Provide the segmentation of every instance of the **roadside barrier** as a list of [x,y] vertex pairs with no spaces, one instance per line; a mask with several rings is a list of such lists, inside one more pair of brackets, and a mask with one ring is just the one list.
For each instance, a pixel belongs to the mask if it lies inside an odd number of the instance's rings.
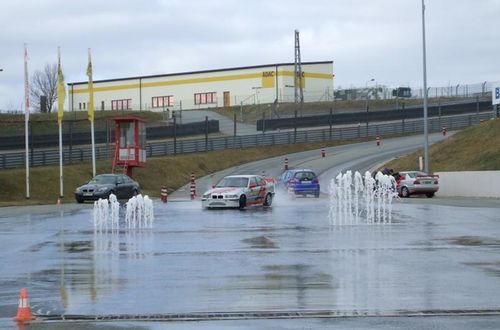
[[[324,129],[313,129],[294,132],[293,130],[277,132],[266,131],[266,134],[262,134],[235,136],[221,136],[208,139],[208,146],[204,139],[152,142],[148,143],[146,149],[148,157],[155,157],[202,152],[206,151],[206,145],[209,151],[214,151],[232,149],[241,149],[275,145],[288,145],[292,143],[331,141],[372,138],[378,135],[381,137],[385,136],[416,134],[423,134],[423,120],[403,120],[405,121],[374,124],[364,127],[358,125],[345,127],[336,127]],[[483,112],[476,115],[469,114],[443,118],[429,118],[429,132],[437,132],[442,133],[442,124],[451,131],[458,130],[477,124],[482,120],[489,120],[494,116],[493,112]],[[59,148],[45,149],[33,148],[30,152],[30,166],[34,167],[59,164]],[[64,164],[70,164],[92,160],[91,147],[81,146],[63,150]],[[14,151],[12,152],[0,152],[0,169],[25,167],[25,151]],[[95,146],[95,159],[109,159],[112,155],[108,147],[104,144]]]
[[18,322],[24,322],[28,321],[35,320],[35,317],[33,315],[30,307],[26,289],[22,287],[20,294],[19,303],[18,307],[17,314],[13,319]]
[[160,192],[161,200],[163,203],[167,203],[168,199],[168,191],[166,187],[164,186],[162,186]]

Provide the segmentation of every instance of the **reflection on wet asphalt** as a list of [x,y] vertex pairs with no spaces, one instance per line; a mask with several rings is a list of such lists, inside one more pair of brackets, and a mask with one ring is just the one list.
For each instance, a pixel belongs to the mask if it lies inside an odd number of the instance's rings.
[[24,208],[15,215],[0,215],[0,258],[2,266],[0,286],[0,318],[7,322],[15,314],[20,287],[27,287],[33,311],[43,315],[73,314],[128,314],[183,313],[203,311],[336,310],[343,311],[366,310],[370,311],[499,308],[500,270],[500,217],[497,208],[471,208],[399,201],[394,202],[393,225],[330,226],[328,215],[329,202],[327,198],[289,200],[279,195],[270,209],[228,210],[202,210],[199,202],[155,203],[155,221],[153,230],[120,230],[94,234],[89,205],[46,209]]

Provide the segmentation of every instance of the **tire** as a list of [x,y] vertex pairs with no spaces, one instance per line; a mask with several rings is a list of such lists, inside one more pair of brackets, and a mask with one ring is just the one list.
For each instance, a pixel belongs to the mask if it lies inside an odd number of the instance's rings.
[[118,200],[118,197],[113,190],[111,190],[108,195],[107,198],[109,200],[110,195],[113,194],[117,197]]
[[314,198],[319,198],[320,196],[320,192],[318,191],[319,192],[315,192],[314,196],[316,197]]
[[410,193],[408,188],[406,187],[402,187],[401,190],[401,197],[407,198],[410,197]]
[[428,193],[425,195],[429,198],[433,198],[435,194],[433,191],[432,193]]
[[263,204],[263,205],[267,207],[271,206],[273,199],[273,197],[271,193],[268,193],[265,197]]
[[138,191],[139,190],[135,189],[133,191],[133,196],[137,196],[138,195]]
[[244,209],[246,206],[246,197],[245,195],[241,195],[239,201],[239,209]]
[[80,197],[77,197],[76,199],[77,203],[81,204],[84,203],[84,199]]

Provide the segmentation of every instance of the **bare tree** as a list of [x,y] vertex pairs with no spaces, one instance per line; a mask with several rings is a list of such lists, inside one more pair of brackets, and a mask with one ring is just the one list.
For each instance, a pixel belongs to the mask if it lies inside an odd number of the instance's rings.
[[[35,71],[31,79],[30,88],[30,100],[33,108],[37,109],[41,112],[51,112],[54,104],[57,100],[57,72],[58,74],[57,62],[52,64],[46,64],[42,72],[39,70]],[[45,96],[47,101],[46,109],[41,108],[40,100],[41,96]]]

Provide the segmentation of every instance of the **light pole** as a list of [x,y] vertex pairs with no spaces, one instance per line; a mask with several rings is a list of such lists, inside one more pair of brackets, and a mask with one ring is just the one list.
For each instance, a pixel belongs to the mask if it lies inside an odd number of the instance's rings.
[[428,104],[427,85],[426,62],[426,53],[425,30],[425,7],[424,0],[422,0],[422,31],[423,65],[423,78],[424,100],[423,108],[424,114],[424,172],[428,173],[429,169],[429,155],[428,126],[428,117],[427,119],[428,111]]
[[375,79],[373,78],[369,79],[371,80],[366,81],[365,85],[366,95],[366,107],[368,110],[368,100],[369,96],[368,83],[371,82],[375,81]]

